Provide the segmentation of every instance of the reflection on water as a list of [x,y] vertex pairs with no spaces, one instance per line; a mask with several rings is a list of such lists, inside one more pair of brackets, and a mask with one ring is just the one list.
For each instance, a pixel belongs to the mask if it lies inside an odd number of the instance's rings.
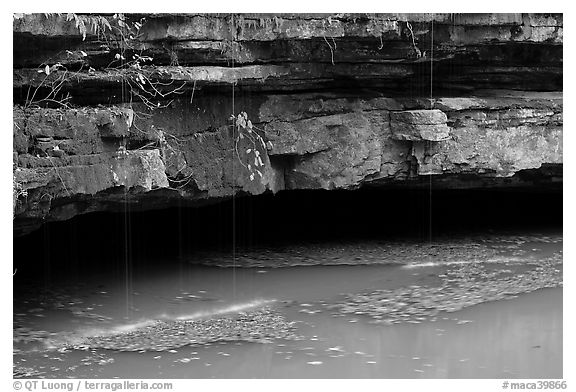
[[[561,237],[516,237],[491,239],[465,239],[470,246],[462,249],[453,244],[438,245],[427,259],[415,257],[410,244],[366,244],[340,245],[337,255],[330,246],[310,247],[310,266],[289,266],[294,250],[276,250],[267,256],[282,259],[282,268],[267,268],[260,253],[258,264],[248,268],[225,268],[188,263],[143,265],[134,271],[130,293],[126,291],[125,276],[113,273],[86,276],[81,280],[59,280],[38,286],[38,282],[23,282],[15,288],[14,321],[14,352],[15,376],[63,378],[67,377],[200,378],[459,378],[562,378],[562,334]],[[355,298],[368,298],[372,317],[379,311],[389,314],[388,298],[383,300],[382,293],[411,293],[396,311],[411,314],[385,326],[364,312],[343,311],[342,304],[367,305]],[[450,289],[451,301],[462,300],[463,306],[453,311],[434,309],[433,318],[417,318],[426,298],[420,298],[419,288],[434,289],[444,285]],[[486,302],[468,307],[458,291],[471,282],[487,288]],[[226,263],[226,256],[213,254],[194,259],[211,265]],[[495,301],[491,289],[513,293],[508,300]],[[238,340],[224,335],[223,324],[238,332]],[[273,333],[283,328],[293,328],[295,337]],[[179,344],[193,333],[198,344]],[[213,330],[209,338],[198,336],[198,325],[204,331]],[[338,258],[354,259],[356,265],[342,265]],[[299,245],[297,264],[307,262]],[[104,337],[114,344],[112,349],[98,341]],[[372,256],[358,259],[358,248]],[[131,335],[130,350],[123,345]],[[161,351],[154,345],[159,339],[163,345]],[[443,290],[436,290],[442,303]],[[373,262],[378,257],[386,263],[380,264]],[[379,292],[377,301],[369,296]]]

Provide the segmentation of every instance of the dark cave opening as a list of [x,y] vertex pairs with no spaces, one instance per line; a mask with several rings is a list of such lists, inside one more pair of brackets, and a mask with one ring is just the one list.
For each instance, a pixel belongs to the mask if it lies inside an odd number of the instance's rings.
[[205,207],[176,207],[160,210],[118,213],[94,213],[78,216],[67,221],[48,223],[30,234],[14,238],[14,267],[19,268],[22,274],[50,275],[117,266],[120,270],[128,260],[135,265],[142,263],[165,263],[171,260],[184,260],[195,251],[214,250],[229,252],[255,247],[275,246],[294,243],[341,242],[361,240],[392,240],[406,238],[418,241],[431,241],[452,236],[491,233],[503,234],[533,230],[543,232],[562,229],[562,190],[506,189],[445,190],[413,189],[362,189],[352,191],[291,191],[247,197],[240,197]]

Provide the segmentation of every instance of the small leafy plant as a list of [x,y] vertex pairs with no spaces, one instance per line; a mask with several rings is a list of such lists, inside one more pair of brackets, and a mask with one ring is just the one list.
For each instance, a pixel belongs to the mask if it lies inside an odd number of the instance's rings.
[[82,35],[83,40],[85,40],[89,27],[94,34],[99,36],[107,31],[105,30],[111,31],[112,28],[109,22],[106,18],[101,16],[85,15],[80,15],[73,13],[67,13],[66,18],[67,22],[74,20],[75,26]]
[[[233,121],[236,129],[235,146],[235,151],[241,165],[247,169],[250,173],[249,178],[253,182],[257,174],[261,179],[263,176],[262,171],[264,164],[258,147],[261,145],[263,149],[272,148],[272,144],[269,140],[267,144],[249,119],[246,112],[241,112],[236,116],[232,115],[230,119]],[[239,142],[245,138],[249,147],[245,151],[246,160],[245,161],[241,158],[239,150]]]

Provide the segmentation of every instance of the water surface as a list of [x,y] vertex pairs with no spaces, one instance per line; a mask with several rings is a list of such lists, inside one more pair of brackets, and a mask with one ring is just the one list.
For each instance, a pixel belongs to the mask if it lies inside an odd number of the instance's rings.
[[[27,280],[24,273],[15,286],[14,307],[14,361],[15,377],[145,378],[562,378],[562,302],[561,273],[562,242],[560,234],[524,233],[520,235],[470,237],[425,244],[407,241],[304,244],[274,248],[240,250],[235,257],[223,252],[194,253],[179,260],[132,260],[130,268],[107,270],[72,278],[64,274],[49,281]],[[152,336],[135,351],[125,351],[120,337],[115,350],[81,345],[86,338],[140,332],[157,322],[170,326],[186,320],[227,320],[237,314],[258,315],[265,309],[279,318],[278,329],[290,325],[293,337],[267,339],[214,341],[157,350]],[[168,328],[162,331],[164,340],[181,340],[184,331]]]

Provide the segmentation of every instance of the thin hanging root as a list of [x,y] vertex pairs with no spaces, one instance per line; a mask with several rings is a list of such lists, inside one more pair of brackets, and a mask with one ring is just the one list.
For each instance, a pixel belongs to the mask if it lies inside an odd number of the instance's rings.
[[411,24],[408,21],[407,23],[407,28],[408,28],[410,32],[413,45],[415,46],[415,42],[414,35]]
[[328,46],[329,46],[331,54],[331,59],[332,65],[335,65],[334,60],[334,52],[332,47],[324,35],[323,37],[324,39]]
[[415,39],[411,24],[408,22],[406,22],[407,28],[409,29],[411,36],[413,47],[415,51],[418,58],[422,57],[421,56],[421,52],[418,48],[415,43]]
[[52,165],[55,172],[60,180],[62,186],[66,192],[69,197],[71,195],[64,182],[56,166],[52,160],[50,156],[47,156],[48,159]]
[[382,34],[381,32],[380,39],[380,45],[378,49],[381,50],[382,50],[384,45],[383,46],[383,41]]
[[430,99],[434,98],[433,97],[433,68],[434,42],[434,22],[432,19],[431,26],[431,32],[430,53]]
[[190,100],[190,104],[192,104],[193,100],[196,87],[196,80],[194,80],[193,88]]

